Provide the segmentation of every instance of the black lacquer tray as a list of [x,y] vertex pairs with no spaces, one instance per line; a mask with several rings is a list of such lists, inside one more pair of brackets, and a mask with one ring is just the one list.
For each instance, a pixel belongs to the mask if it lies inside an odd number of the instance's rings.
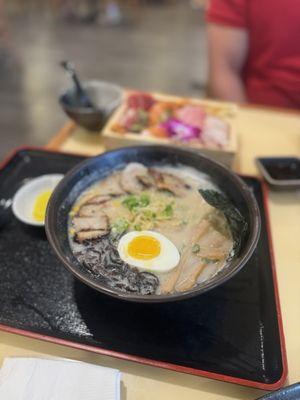
[[[0,329],[24,335],[155,366],[269,390],[277,389],[284,384],[287,373],[286,359],[275,271],[272,256],[266,211],[266,195],[261,183],[257,179],[246,177],[246,182],[253,190],[261,210],[262,222],[261,236],[256,251],[246,266],[228,282],[217,288],[195,298],[179,302],[152,305],[129,303],[100,294],[74,278],[57,259],[49,245],[43,228],[27,227],[13,217],[0,231]],[[84,158],[36,149],[20,149],[5,162],[0,172],[0,198],[10,198],[23,179],[49,173],[64,173]]]

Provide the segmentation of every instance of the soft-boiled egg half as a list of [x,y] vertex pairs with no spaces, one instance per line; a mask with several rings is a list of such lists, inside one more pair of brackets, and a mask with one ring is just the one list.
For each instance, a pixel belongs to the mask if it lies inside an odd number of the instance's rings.
[[159,274],[161,273],[165,273],[175,268],[178,264],[180,260],[180,255],[176,246],[168,239],[163,235],[157,232],[151,231],[133,231],[124,235],[120,240],[118,246],[118,251],[121,259],[128,264],[141,270]]

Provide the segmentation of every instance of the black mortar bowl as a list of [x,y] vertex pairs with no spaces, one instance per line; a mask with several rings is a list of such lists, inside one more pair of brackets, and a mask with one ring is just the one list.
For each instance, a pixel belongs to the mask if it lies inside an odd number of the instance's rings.
[[121,103],[123,96],[123,92],[120,87],[112,83],[95,80],[90,81],[83,82],[83,88],[94,106],[95,107],[83,107],[78,105],[78,96],[75,87],[68,90],[59,97],[59,103],[65,112],[74,122],[90,131],[98,132],[102,129],[113,112]]

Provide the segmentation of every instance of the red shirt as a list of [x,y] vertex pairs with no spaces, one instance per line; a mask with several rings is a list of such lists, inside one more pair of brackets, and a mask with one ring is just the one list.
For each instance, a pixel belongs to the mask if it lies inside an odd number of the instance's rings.
[[249,51],[243,73],[248,98],[250,102],[269,105],[294,108],[300,108],[300,0],[210,0],[207,12],[207,20],[212,23],[247,29],[249,36]]

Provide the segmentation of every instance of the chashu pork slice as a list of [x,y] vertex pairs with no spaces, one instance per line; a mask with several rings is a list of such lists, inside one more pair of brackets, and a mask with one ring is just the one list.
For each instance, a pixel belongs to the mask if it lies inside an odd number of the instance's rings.
[[174,195],[178,197],[184,197],[189,189],[190,189],[190,186],[183,181],[183,180],[172,174],[171,173],[161,172],[153,168],[148,170],[153,178],[154,178],[155,182],[157,188],[161,190],[166,190],[170,192]]
[[81,217],[93,217],[98,216],[103,214],[103,207],[104,203],[96,204],[88,204],[90,203],[82,205],[78,212],[78,216]]
[[128,193],[135,194],[139,194],[143,190],[148,187],[150,187],[155,183],[153,179],[149,173],[147,168],[143,165],[139,163],[131,162],[133,163],[129,163],[121,173],[120,180],[121,187]]
[[91,197],[85,202],[84,202],[83,206],[88,205],[102,205],[108,201],[111,200],[112,197],[109,195],[96,195]]
[[98,215],[87,217],[82,217],[78,216],[74,217],[73,221],[73,225],[75,232],[75,240],[81,242],[85,240],[89,240],[99,238],[107,234],[109,229],[109,225],[107,216],[103,213],[96,214]]
[[78,232],[75,236],[75,240],[81,243],[87,240],[92,240],[100,238],[108,233],[108,231],[100,230],[92,230],[88,231],[84,231]]
[[81,231],[98,230],[107,230],[108,228],[108,220],[107,216],[103,213],[95,216],[89,217],[74,217],[73,222],[73,226],[75,230],[76,233]]

